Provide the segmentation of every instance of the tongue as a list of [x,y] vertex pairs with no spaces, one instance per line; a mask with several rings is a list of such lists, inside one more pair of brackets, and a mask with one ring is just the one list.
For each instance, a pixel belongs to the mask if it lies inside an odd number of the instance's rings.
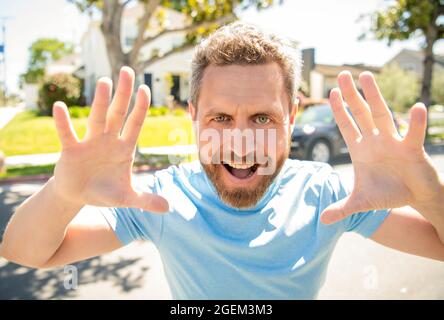
[[241,169],[231,168],[231,171],[232,175],[238,178],[242,179],[247,178],[247,177],[250,173],[251,169]]

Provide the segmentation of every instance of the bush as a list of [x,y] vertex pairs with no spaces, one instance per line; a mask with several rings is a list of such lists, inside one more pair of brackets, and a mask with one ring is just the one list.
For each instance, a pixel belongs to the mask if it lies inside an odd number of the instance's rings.
[[91,109],[89,106],[70,106],[69,108],[68,106],[69,113],[71,118],[86,118],[89,116]]
[[185,116],[187,113],[187,111],[181,108],[177,108],[173,110],[172,113],[175,116]]
[[64,102],[68,105],[78,105],[81,100],[81,80],[69,74],[64,73],[60,73],[49,76],[45,78],[39,91],[39,99],[38,103],[39,113],[42,115],[52,115],[52,107],[54,102],[59,100]]
[[168,107],[164,106],[159,106],[161,107],[151,107],[149,110],[148,115],[151,116],[163,116],[169,114],[170,111],[169,111]]

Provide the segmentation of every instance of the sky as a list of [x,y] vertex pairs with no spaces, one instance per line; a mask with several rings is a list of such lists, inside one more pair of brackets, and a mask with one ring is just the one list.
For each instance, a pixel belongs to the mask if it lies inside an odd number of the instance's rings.
[[[301,48],[314,47],[316,51],[316,63],[347,64],[362,63],[378,66],[382,65],[403,48],[416,49],[420,46],[420,40],[411,40],[403,42],[396,42],[389,48],[385,42],[379,41],[357,41],[358,36],[369,26],[369,20],[357,24],[357,19],[362,15],[373,11],[381,7],[383,0],[286,0],[284,4],[258,13],[255,9],[245,11],[241,13],[241,19],[264,27],[274,32],[298,41]],[[41,0],[37,1],[27,0],[0,0],[0,17],[7,17],[6,24],[6,49],[7,83],[9,92],[17,92],[19,75],[25,71],[28,63],[28,49],[32,42],[43,37],[49,37],[78,44],[88,25],[88,17],[80,13],[74,5],[65,0]],[[444,40],[440,40],[435,46],[435,53],[444,54]],[[4,75],[0,74],[0,80]],[[1,42],[4,37],[0,36]]]

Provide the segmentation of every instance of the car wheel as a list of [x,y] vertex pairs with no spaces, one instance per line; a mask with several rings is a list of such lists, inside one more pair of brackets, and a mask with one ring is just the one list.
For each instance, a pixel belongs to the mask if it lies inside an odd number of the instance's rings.
[[327,163],[331,160],[331,151],[328,142],[321,140],[316,140],[318,141],[314,142],[310,149],[308,156],[308,160]]

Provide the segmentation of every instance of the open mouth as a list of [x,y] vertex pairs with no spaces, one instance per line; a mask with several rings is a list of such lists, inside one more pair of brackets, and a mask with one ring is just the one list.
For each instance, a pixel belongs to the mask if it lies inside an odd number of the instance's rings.
[[252,176],[256,171],[259,165],[260,164],[237,164],[229,163],[231,164],[225,163],[223,162],[222,164],[231,175],[239,179],[246,179]]

